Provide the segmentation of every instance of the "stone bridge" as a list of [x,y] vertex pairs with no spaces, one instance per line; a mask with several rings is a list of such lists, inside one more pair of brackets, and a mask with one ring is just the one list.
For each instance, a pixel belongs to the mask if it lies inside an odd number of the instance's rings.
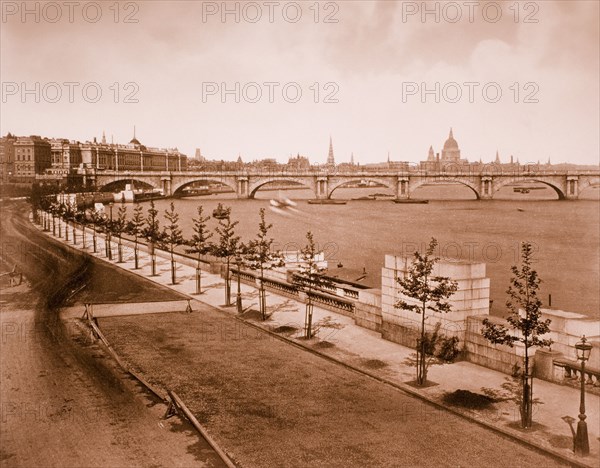
[[492,199],[501,188],[508,185],[538,182],[551,187],[561,200],[573,200],[578,199],[582,191],[589,187],[600,185],[600,170],[592,171],[537,171],[525,166],[516,169],[488,171],[477,172],[469,170],[432,172],[419,170],[402,172],[387,170],[377,170],[337,171],[336,168],[295,171],[248,170],[225,172],[189,171],[185,172],[160,172],[138,171],[124,172],[84,169],[84,177],[99,189],[115,182],[131,181],[140,182],[161,190],[168,196],[175,195],[188,185],[197,182],[218,182],[231,188],[238,198],[253,198],[258,190],[264,185],[275,182],[295,183],[312,191],[317,199],[328,199],[336,189],[346,184],[356,182],[375,182],[387,187],[400,199],[409,199],[416,189],[424,185],[453,183],[466,186],[481,200]]

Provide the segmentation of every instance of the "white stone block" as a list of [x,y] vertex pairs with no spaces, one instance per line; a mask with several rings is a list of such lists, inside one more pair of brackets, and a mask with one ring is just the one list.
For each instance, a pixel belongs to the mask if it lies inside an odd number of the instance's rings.
[[574,335],[580,337],[584,335],[588,338],[600,336],[600,322],[593,320],[568,320],[565,326],[565,333],[570,335]]

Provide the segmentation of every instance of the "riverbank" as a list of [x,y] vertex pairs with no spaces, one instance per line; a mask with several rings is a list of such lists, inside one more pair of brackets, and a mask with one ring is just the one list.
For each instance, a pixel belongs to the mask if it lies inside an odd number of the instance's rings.
[[[482,394],[482,386],[499,392],[507,376],[467,363],[432,368],[430,376],[438,385],[415,391],[404,383],[413,378],[414,370],[405,361],[413,351],[383,340],[375,333],[356,326],[351,318],[315,307],[315,321],[320,327],[318,338],[310,342],[298,339],[303,321],[303,304],[268,293],[270,321],[257,323],[295,343],[378,378],[374,387],[358,381],[302,354],[289,355],[274,335],[257,334],[250,325],[205,307],[190,316],[177,314],[99,320],[115,348],[137,366],[152,383],[173,387],[222,445],[236,458],[264,464],[266,456],[280,457],[269,461],[286,467],[285,455],[303,458],[307,452],[333,457],[348,457],[350,447],[361,446],[356,463],[387,464],[394,457],[418,464],[417,454],[431,448],[422,444],[425,428],[433,430],[427,434],[443,441],[450,427],[453,435],[450,445],[440,444],[444,452],[456,458],[442,458],[436,450],[427,461],[463,460],[462,464],[494,464],[494,460],[468,459],[475,453],[495,453],[484,446],[489,441],[500,447],[505,445],[486,429],[448,413],[439,406],[429,407],[418,400],[403,400],[396,394],[381,394],[383,381],[443,407],[445,396],[459,390]],[[498,401],[485,411],[459,410],[463,415],[499,432],[572,460],[570,428],[562,418],[567,414],[577,415],[578,393],[576,389],[535,380],[536,395],[544,404],[536,407],[535,428],[524,433],[514,426],[519,417],[513,402]],[[199,299],[216,307],[223,303],[223,280],[215,275],[203,274],[206,291]],[[193,297],[195,269],[180,263],[178,267],[179,284],[168,287]],[[533,463],[538,454],[513,445],[495,456],[515,455],[514,463]],[[310,435],[318,432],[331,435],[332,440],[347,440],[349,444],[323,445],[329,455],[320,452],[321,446]],[[165,286],[170,282],[168,259],[159,257],[158,276],[150,279]],[[588,421],[598,421],[598,397],[589,396]],[[256,303],[256,290],[243,284],[242,289],[245,307]],[[274,440],[281,451],[266,453],[261,443],[265,440]],[[590,426],[590,441],[593,455],[598,455],[598,436]],[[342,428],[368,427],[361,440]],[[147,257],[137,274],[147,278],[150,274]],[[415,450],[394,446],[396,440],[407,440]],[[270,432],[274,426],[286,432],[283,438]],[[121,267],[132,269],[131,257]],[[468,434],[468,440],[457,439],[456,434]],[[329,376],[329,380],[321,380],[319,371]],[[347,388],[365,390],[349,394]],[[299,450],[297,440],[306,441]],[[347,462],[354,463],[352,458],[339,458]],[[319,396],[325,388],[327,397]],[[546,465],[553,462],[537,460]],[[435,436],[437,429],[445,431]]]

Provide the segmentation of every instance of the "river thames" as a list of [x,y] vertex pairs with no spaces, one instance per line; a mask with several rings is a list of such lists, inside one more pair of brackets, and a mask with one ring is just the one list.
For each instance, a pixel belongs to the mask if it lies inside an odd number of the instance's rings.
[[[281,193],[297,201],[296,211],[280,214],[268,209],[269,199],[279,196],[275,191],[258,191],[256,199],[240,200],[232,198],[233,194],[179,199],[175,201],[185,238],[191,237],[192,223],[198,205],[202,204],[209,215],[219,202],[232,207],[232,219],[240,221],[237,232],[245,242],[257,234],[259,208],[267,208],[267,221],[273,224],[271,235],[275,240],[275,249],[296,250],[304,246],[306,232],[310,229],[329,263],[329,274],[355,280],[367,273],[361,283],[380,288],[381,269],[386,254],[410,256],[416,248],[423,248],[432,236],[439,240],[438,256],[447,261],[466,260],[487,263],[487,276],[491,278],[492,313],[499,316],[505,313],[506,292],[511,274],[510,267],[519,261],[519,242],[530,241],[535,245],[535,267],[541,278],[541,298],[546,308],[551,294],[552,308],[598,317],[600,304],[599,278],[600,212],[596,192],[590,192],[590,199],[572,202],[553,200],[533,200],[508,194],[505,200],[478,201],[467,199],[449,201],[433,200],[428,204],[395,204],[388,200],[350,200],[375,193],[386,193],[386,189],[373,187],[368,189],[340,188],[334,194],[334,198],[350,199],[347,205],[310,205],[305,201],[312,195],[304,190],[289,190]],[[171,200],[157,200],[155,204],[163,215]],[[535,198],[552,198],[554,193],[541,191]],[[470,198],[470,194],[458,190],[456,198]],[[218,221],[211,219],[208,226],[213,230]],[[431,197],[434,192],[423,192],[420,196]]]

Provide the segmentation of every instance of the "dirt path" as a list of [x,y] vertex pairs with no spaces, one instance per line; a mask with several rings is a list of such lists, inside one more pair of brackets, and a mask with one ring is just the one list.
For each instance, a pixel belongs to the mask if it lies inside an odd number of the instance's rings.
[[18,208],[2,206],[2,260],[10,267],[16,263],[34,286],[24,285],[0,290],[0,357],[1,377],[0,466],[13,467],[51,466],[70,467],[123,466],[223,466],[215,453],[188,423],[175,418],[161,421],[166,407],[152,398],[127,376],[76,328],[65,328],[52,307],[67,298],[83,284],[89,284],[84,290],[88,300],[99,294],[105,297],[122,297],[125,290],[131,299],[154,295],[164,297],[164,291],[149,290],[143,282],[89,262],[46,240],[29,227]]

